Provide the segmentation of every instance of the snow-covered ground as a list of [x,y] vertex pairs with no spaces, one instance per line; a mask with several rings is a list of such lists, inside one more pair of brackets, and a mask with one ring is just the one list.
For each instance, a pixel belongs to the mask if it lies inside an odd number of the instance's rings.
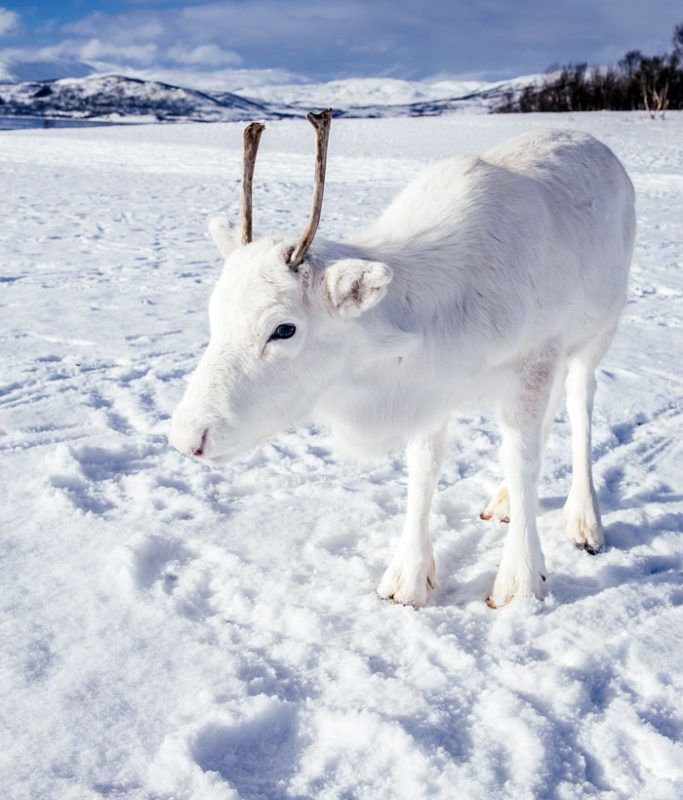
[[[683,113],[653,123],[639,114],[460,116],[425,119],[339,120],[333,127],[323,233],[340,236],[365,222],[427,161],[452,154],[476,152],[532,127],[554,125],[586,129],[606,141],[624,161],[637,188],[639,227],[630,298],[620,332],[600,371],[593,455],[609,550],[593,558],[563,539],[561,506],[568,487],[569,425],[561,412],[547,454],[541,485],[540,526],[549,571],[547,599],[491,610],[483,603],[499,559],[506,527],[479,522],[478,513],[498,482],[496,425],[483,415],[454,416],[449,454],[431,516],[440,586],[430,607],[419,611],[380,601],[373,593],[401,527],[406,481],[401,454],[371,463],[339,460],[324,433],[313,428],[285,433],[224,469],[212,470],[169,449],[168,417],[207,338],[206,300],[221,265],[205,232],[206,215],[225,208],[237,215],[241,125],[141,126],[0,133],[2,212],[0,223],[0,521],[2,625],[0,668],[0,782],[2,798],[181,800],[318,798],[322,800],[513,799],[675,800],[683,796],[682,617],[681,300],[683,293]],[[305,121],[269,122],[256,171],[255,226],[260,231],[300,230],[309,206],[312,136]]]

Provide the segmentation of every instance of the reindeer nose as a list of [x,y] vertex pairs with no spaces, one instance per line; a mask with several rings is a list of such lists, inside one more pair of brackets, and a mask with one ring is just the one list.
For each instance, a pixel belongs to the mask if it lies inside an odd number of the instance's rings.
[[199,457],[203,456],[207,438],[208,434],[208,429],[205,429],[202,434],[200,441],[198,445],[191,448],[192,455]]
[[197,424],[192,420],[187,419],[181,408],[180,412],[176,411],[173,416],[169,438],[172,446],[185,455],[193,455],[197,457],[202,457],[206,455],[209,430],[205,424]]

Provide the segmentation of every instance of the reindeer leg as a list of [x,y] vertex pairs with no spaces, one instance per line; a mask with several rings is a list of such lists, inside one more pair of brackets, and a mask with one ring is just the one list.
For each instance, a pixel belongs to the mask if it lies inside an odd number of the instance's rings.
[[567,408],[572,430],[572,479],[570,491],[565,506],[566,534],[577,545],[594,555],[604,547],[604,539],[597,497],[592,477],[591,422],[594,396],[596,388],[595,370],[613,338],[615,331],[611,330],[574,355],[570,361],[567,379]]
[[429,530],[429,515],[432,499],[439,476],[443,459],[447,426],[445,422],[439,431],[429,436],[418,437],[410,441],[407,448],[407,457],[409,477],[407,512],[403,532],[397,550],[380,583],[377,591],[380,597],[404,604],[419,607],[426,605],[429,588],[436,588],[435,565]]
[[543,420],[558,365],[553,358],[528,360],[520,366],[518,389],[503,404],[501,424],[503,436],[501,459],[510,499],[510,523],[504,544],[502,557],[491,595],[487,600],[488,606],[497,607],[514,598],[536,597],[540,599],[544,596],[545,564],[536,524],[537,484],[540,465]]

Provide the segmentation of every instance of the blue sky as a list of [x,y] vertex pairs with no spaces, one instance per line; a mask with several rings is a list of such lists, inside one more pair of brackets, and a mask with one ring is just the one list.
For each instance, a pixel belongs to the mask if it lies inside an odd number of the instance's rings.
[[553,63],[573,61],[614,62],[629,48],[652,52],[668,49],[674,24],[683,21],[682,0],[468,0],[223,0],[196,2],[187,0],[0,0],[0,78],[36,79],[110,71],[164,79],[197,86],[231,88],[243,84],[306,78],[317,80],[354,76],[387,76],[422,80],[433,76],[493,79],[543,71]]

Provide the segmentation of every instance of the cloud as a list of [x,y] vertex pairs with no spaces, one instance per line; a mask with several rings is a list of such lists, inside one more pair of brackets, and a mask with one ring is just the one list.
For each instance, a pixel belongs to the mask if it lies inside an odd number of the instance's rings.
[[[205,62],[198,66],[194,59],[201,57],[201,53],[179,49],[170,56],[172,63],[160,67],[152,56],[159,48],[106,45],[99,40],[91,39],[84,42],[69,39],[51,46],[0,48],[0,80],[10,81],[35,80],[48,80],[65,77],[83,77],[93,74],[119,74],[124,76],[158,81],[208,91],[230,91],[247,94],[256,87],[307,82],[307,76],[284,69],[247,69],[238,67],[240,57],[230,51],[213,52],[208,55],[217,65],[207,69]],[[125,55],[129,60],[121,61],[116,58]]]
[[17,28],[19,23],[19,15],[15,12],[0,6],[0,35],[5,35],[11,32]]
[[178,46],[170,48],[166,52],[166,56],[170,61],[181,64],[191,64],[200,66],[215,67],[227,66],[239,64],[242,60],[239,54],[231,50],[226,50],[215,44],[205,44],[189,49]]
[[30,46],[5,48],[0,49],[0,76],[5,80],[46,80],[61,77],[80,77],[99,71],[117,71],[122,64],[144,67],[153,64],[157,55],[157,47],[153,42],[142,45],[118,45],[95,38],[85,40],[69,39],[50,45],[35,47]]
[[498,78],[543,71],[550,63],[576,61],[603,63],[634,47],[653,54],[668,47],[674,24],[680,20],[680,0],[557,0],[550,5],[544,0],[407,0],[286,0],[220,0],[179,5],[175,0],[130,0],[114,12],[96,11],[63,25],[56,21],[26,33],[10,59],[0,51],[0,62],[23,65],[24,75],[29,63],[47,64],[49,55],[82,71],[84,63],[94,70],[154,76],[178,75],[188,85],[236,90],[234,83],[216,84],[249,75],[282,74],[305,75],[314,80],[359,76],[385,76],[420,79],[437,73],[476,78]]
[[144,44],[117,45],[97,38],[93,38],[83,42],[65,42],[57,47],[61,55],[70,55],[86,61],[109,61],[113,60],[118,62],[148,65],[153,63],[158,53],[157,45],[151,42]]
[[93,73],[97,69],[91,64],[85,63],[71,56],[62,56],[53,48],[0,48],[0,80],[7,81],[38,80],[48,80],[63,77],[83,77]]
[[189,64],[187,68],[179,67],[121,68],[115,71],[121,75],[171,84],[210,92],[228,91],[250,97],[253,91],[265,86],[306,83],[310,80],[307,76],[285,70],[224,68],[220,69],[198,71]]

